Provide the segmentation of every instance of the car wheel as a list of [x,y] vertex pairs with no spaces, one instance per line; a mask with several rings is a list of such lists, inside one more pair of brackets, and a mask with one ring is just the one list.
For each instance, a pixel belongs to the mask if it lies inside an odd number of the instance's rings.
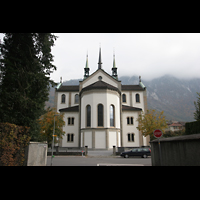
[[128,154],[125,154],[124,158],[128,158],[129,157]]
[[145,154],[141,157],[146,158],[147,158],[147,155]]

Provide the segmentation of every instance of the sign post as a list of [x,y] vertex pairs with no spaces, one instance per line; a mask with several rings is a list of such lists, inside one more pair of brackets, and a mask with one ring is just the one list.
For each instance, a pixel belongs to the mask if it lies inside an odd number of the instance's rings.
[[160,140],[159,138],[163,135],[162,131],[159,129],[155,129],[153,133],[154,135],[154,137],[158,138],[158,143],[159,151],[160,165],[161,167],[162,165],[162,158],[161,153]]

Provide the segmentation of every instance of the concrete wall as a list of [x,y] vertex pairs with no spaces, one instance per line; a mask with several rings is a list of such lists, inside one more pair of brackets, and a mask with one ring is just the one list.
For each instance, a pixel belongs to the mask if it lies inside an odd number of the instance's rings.
[[[162,160],[162,166],[200,166],[200,138],[200,134],[192,134],[194,135],[189,135],[174,137],[160,139],[161,152]],[[158,145],[158,141],[157,139],[150,142],[151,144],[151,156],[152,166],[160,166],[159,152]]]
[[30,142],[28,148],[28,153],[27,166],[46,166],[47,158],[47,143],[37,142]]

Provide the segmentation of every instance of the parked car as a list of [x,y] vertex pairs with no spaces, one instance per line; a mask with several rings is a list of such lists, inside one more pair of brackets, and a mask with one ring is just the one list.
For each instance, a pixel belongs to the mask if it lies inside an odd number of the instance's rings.
[[123,152],[119,155],[125,158],[127,158],[133,156],[140,156],[144,158],[146,158],[151,155],[151,149],[147,147],[142,147],[138,148],[135,148],[125,152]]

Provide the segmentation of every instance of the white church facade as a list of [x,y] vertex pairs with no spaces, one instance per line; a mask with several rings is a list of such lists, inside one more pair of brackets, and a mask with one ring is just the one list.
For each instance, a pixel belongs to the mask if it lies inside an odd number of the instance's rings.
[[147,108],[147,99],[146,88],[139,78],[139,85],[122,85],[120,80],[118,80],[117,69],[115,63],[115,56],[113,59],[112,75],[110,75],[102,69],[101,54],[101,48],[99,51],[99,56],[98,69],[89,76],[88,55],[86,59],[86,65],[84,69],[84,79],[78,83],[80,85],[63,85],[60,83],[55,90],[55,105],[58,112],[64,113],[65,126],[63,127],[65,134],[59,142],[59,146],[64,147],[72,147],[80,148],[86,146],[92,149],[110,149],[114,146],[119,147],[136,147],[149,145],[149,136],[146,137],[142,136],[141,132],[137,130],[138,123],[136,120],[141,112],[141,111],[146,112]]

